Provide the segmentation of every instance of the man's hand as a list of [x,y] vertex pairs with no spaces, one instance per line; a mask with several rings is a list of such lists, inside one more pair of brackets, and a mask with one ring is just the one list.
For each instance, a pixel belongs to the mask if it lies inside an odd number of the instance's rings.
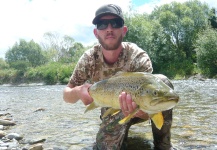
[[[119,100],[121,109],[124,115],[124,116],[128,116],[131,113],[137,108],[137,104],[133,101],[132,102],[132,98],[131,95],[126,93],[127,92],[122,92],[119,96]],[[149,118],[148,114],[143,112],[144,111],[139,110],[134,116],[134,117],[138,117],[145,120],[148,120]]]
[[79,96],[81,100],[84,104],[84,105],[88,105],[93,102],[92,96],[91,98],[88,91],[88,90],[91,85],[92,84],[84,84],[80,86],[80,89]]
[[125,117],[126,116],[127,116],[134,111],[137,107],[136,103],[133,101],[132,100],[131,95],[126,93],[127,92],[122,92],[119,96],[119,100],[121,109]]

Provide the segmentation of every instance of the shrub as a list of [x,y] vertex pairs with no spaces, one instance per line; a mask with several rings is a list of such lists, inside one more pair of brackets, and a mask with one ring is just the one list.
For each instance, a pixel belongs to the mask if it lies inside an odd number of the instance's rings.
[[17,70],[13,69],[3,69],[5,70],[0,70],[0,84],[10,83],[14,81],[16,79],[17,75]]
[[58,70],[58,77],[59,81],[61,84],[65,84],[69,82],[69,79],[73,70],[75,66],[74,64],[65,64],[61,65],[61,66]]
[[65,64],[54,62],[38,67],[34,68],[27,69],[29,70],[25,73],[25,79],[26,77],[29,82],[45,82],[45,84],[50,84],[50,85],[58,83],[64,84],[68,83],[70,75],[74,68],[74,64]]

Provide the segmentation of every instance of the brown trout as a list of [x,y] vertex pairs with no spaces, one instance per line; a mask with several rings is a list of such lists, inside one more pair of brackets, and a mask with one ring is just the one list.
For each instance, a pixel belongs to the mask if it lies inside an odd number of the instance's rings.
[[175,92],[175,91],[165,84],[163,81],[152,74],[148,73],[140,72],[119,72],[108,79],[103,80],[95,83],[89,88],[89,94],[94,100],[87,108],[84,112],[94,109],[98,107],[110,107],[103,116],[104,118],[108,115],[114,115],[120,110],[119,97],[120,93],[124,91],[125,92],[131,95],[133,101],[138,105],[137,109],[126,117],[119,121],[120,124],[123,124],[127,122],[140,110],[141,110],[147,113],[153,121],[159,130],[163,126],[164,120],[161,112],[173,108],[177,104],[179,100],[179,96]]

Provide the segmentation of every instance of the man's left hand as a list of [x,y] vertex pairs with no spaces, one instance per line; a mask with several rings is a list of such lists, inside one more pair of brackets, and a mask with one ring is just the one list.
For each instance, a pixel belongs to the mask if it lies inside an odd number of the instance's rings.
[[[137,104],[133,101],[131,95],[126,93],[127,92],[122,92],[119,96],[119,101],[121,109],[124,115],[124,116],[128,116],[131,113],[137,108]],[[138,117],[145,120],[148,120],[149,118],[148,114],[140,110],[134,115],[134,117]]]

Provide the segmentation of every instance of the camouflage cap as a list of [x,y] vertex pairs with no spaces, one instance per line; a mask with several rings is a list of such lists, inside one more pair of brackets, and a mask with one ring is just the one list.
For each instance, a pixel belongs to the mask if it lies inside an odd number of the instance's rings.
[[114,15],[122,19],[124,23],[124,20],[123,15],[121,7],[117,6],[119,5],[111,4],[107,4],[105,5],[104,5],[97,9],[96,14],[95,12],[95,17],[92,22],[95,26],[96,25],[99,19],[103,16],[109,14]]

